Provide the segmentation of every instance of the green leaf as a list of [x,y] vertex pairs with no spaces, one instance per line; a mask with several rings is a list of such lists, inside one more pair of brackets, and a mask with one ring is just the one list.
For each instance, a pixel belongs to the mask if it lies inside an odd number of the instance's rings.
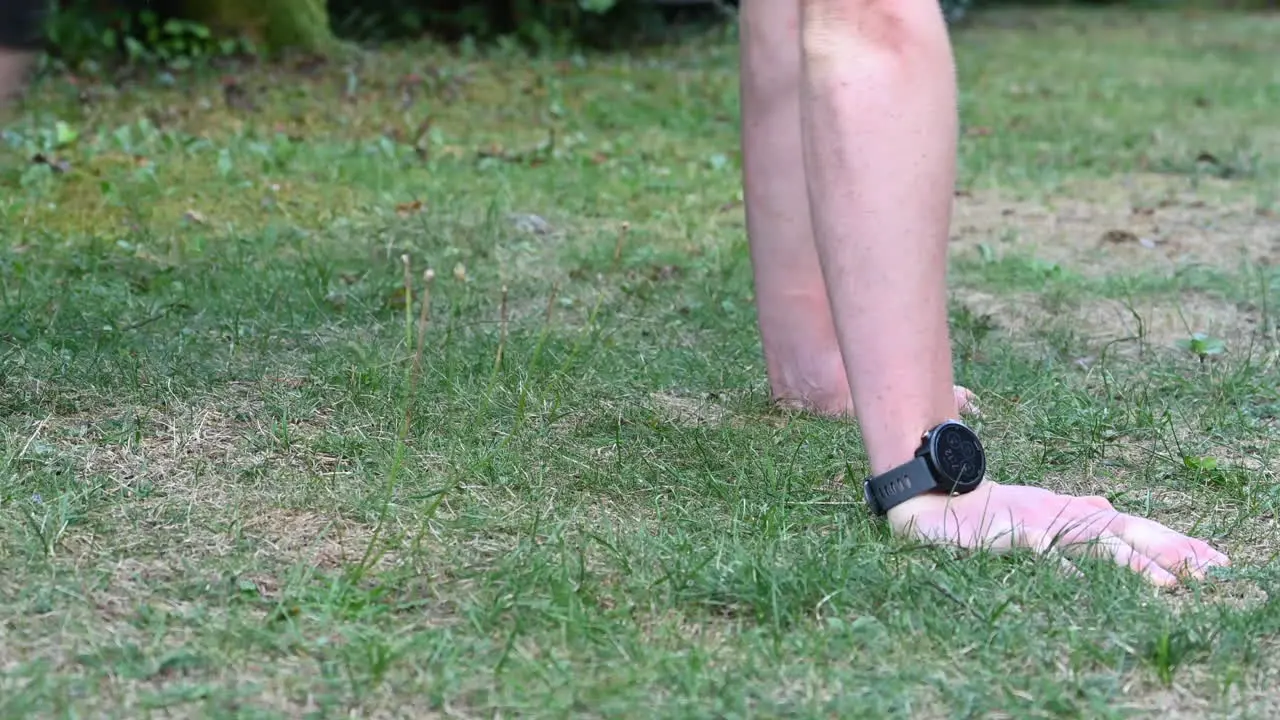
[[579,5],[584,11],[601,14],[609,11],[617,4],[617,0],[579,0]]
[[57,121],[55,125],[55,147],[62,148],[74,143],[79,137],[78,131],[64,121]]
[[1190,456],[1183,456],[1184,466],[1192,470],[1202,470],[1209,471],[1217,468],[1218,462],[1216,458],[1212,456],[1204,456],[1200,457]]

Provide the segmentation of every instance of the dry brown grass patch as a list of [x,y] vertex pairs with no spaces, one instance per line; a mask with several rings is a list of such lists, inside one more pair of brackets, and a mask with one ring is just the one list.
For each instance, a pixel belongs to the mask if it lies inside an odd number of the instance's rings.
[[[242,532],[256,541],[258,555],[265,555],[277,562],[303,562],[318,569],[331,570],[359,563],[374,540],[374,528],[366,524],[353,522],[338,515],[329,515],[313,512],[277,508],[256,513],[241,526]],[[397,555],[394,551],[379,553],[375,547],[376,568],[390,567],[396,563]],[[379,545],[385,545],[385,533]]]
[[953,252],[971,252],[984,242],[998,254],[1013,252],[1032,255],[1095,278],[1128,270],[1170,272],[1182,265],[1193,263],[1232,270],[1243,263],[1274,262],[1280,258],[1280,235],[1275,218],[1267,215],[1254,200],[1229,199],[1232,194],[1224,182],[1204,180],[1201,190],[1191,190],[1185,178],[1141,174],[1104,182],[1078,183],[1042,201],[1015,199],[996,192],[965,193],[955,199],[952,229]]
[[[287,563],[300,562],[327,570],[361,560],[374,528],[335,515],[279,509],[291,494],[291,481],[316,472],[334,460],[312,452],[306,440],[325,431],[323,414],[290,422],[291,444],[276,442],[264,405],[261,385],[233,385],[216,396],[193,403],[164,408],[105,406],[93,413],[61,418],[41,424],[34,435],[85,477],[105,478],[106,492],[118,500],[103,506],[115,523],[135,530],[106,540],[87,528],[75,528],[59,539],[57,554],[93,563],[109,541],[112,556],[148,558],[163,553],[155,562],[165,566],[171,556],[197,560],[224,557],[233,553],[239,531],[260,545],[259,553]],[[121,416],[141,418],[137,434],[114,427]],[[395,561],[394,554],[380,557],[378,567]]]
[[1280,663],[1273,661],[1279,649],[1271,638],[1259,641],[1258,661],[1224,690],[1223,676],[1215,675],[1211,667],[1194,664],[1178,668],[1169,684],[1162,683],[1148,668],[1130,673],[1122,689],[1128,699],[1123,706],[1127,710],[1139,712],[1139,717],[1158,717],[1173,720],[1187,720],[1203,718],[1280,718],[1280,684]]
[[679,395],[672,392],[655,392],[650,394],[651,407],[664,421],[673,425],[694,427],[717,426],[723,425],[732,415],[723,405],[715,400],[704,397],[694,397]]
[[1002,330],[1020,340],[1027,340],[1036,334],[1056,330],[1069,330],[1084,341],[1080,353],[1105,351],[1129,357],[1148,351],[1186,353],[1178,344],[1199,332],[1224,341],[1228,352],[1246,352],[1265,330],[1261,311],[1252,305],[1233,302],[1201,291],[1187,290],[1174,297],[1143,297],[1126,300],[1099,298],[1066,301],[1058,305],[1040,293],[1028,292],[1000,294],[969,288],[953,290],[953,298],[976,315],[988,315]]

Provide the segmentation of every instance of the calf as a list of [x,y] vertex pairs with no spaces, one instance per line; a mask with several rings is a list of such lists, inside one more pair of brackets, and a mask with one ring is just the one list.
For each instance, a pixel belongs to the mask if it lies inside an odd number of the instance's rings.
[[21,88],[35,51],[39,49],[42,37],[44,13],[48,4],[46,0],[4,0],[0,5],[0,107],[7,105],[9,101]]

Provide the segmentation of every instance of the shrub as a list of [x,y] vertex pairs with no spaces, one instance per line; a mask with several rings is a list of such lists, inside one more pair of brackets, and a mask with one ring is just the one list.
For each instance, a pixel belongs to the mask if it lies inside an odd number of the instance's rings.
[[[594,46],[610,46],[638,39],[654,37],[664,29],[674,13],[671,7],[646,0],[329,0],[330,14],[338,33],[347,37],[378,39],[427,33],[444,40],[458,40],[466,35],[482,41],[511,35],[534,45],[578,43]],[[717,17],[714,4],[708,3],[701,14],[705,17]]]
[[[697,7],[678,7],[653,0],[326,0],[331,25],[339,36],[360,40],[387,40],[428,34],[450,42],[467,36],[484,41],[507,35],[536,46],[579,44],[598,47],[661,38],[677,18],[720,23],[725,17],[724,9],[737,6],[739,0],[709,0]],[[235,0],[56,0],[45,34],[52,53],[73,62],[107,54],[135,61],[148,57],[169,62],[174,56],[207,54],[213,44],[198,23],[190,22],[187,10],[197,8],[222,7],[235,6]],[[962,18],[974,0],[939,0],[949,22]]]

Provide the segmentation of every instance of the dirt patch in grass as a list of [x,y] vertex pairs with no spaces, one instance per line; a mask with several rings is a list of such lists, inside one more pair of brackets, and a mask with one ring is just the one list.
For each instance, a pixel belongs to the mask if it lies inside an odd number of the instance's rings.
[[1130,673],[1123,689],[1127,699],[1122,705],[1127,711],[1137,711],[1139,717],[1159,717],[1169,720],[1186,720],[1210,717],[1252,717],[1263,718],[1280,716],[1280,696],[1276,682],[1280,677],[1280,666],[1272,658],[1276,657],[1275,641],[1266,638],[1259,641],[1256,649],[1257,664],[1240,673],[1227,685],[1223,676],[1207,666],[1192,664],[1176,668],[1169,683],[1163,683],[1149,668]]
[[[257,541],[257,553],[285,563],[301,562],[319,569],[332,570],[361,562],[374,537],[374,527],[334,515],[277,508],[256,513],[242,527],[243,533]],[[389,566],[394,563],[396,555],[392,552],[378,553],[376,546],[369,559],[375,560],[373,567]]]
[[1081,362],[1086,366],[1094,359],[1088,355],[1105,349],[1108,354],[1135,355],[1143,351],[1188,352],[1180,344],[1198,333],[1224,341],[1227,352],[1246,352],[1264,329],[1262,310],[1250,304],[1234,302],[1202,291],[1188,290],[1173,296],[1140,297],[1127,300],[1104,298],[1058,298],[1038,292],[999,294],[971,288],[957,288],[952,295],[954,300],[977,316],[986,316],[1001,330],[1018,339],[1033,338],[1057,331],[1068,332],[1081,339]]
[[[323,411],[310,418],[289,418],[289,443],[280,442],[264,408],[263,391],[257,384],[227,387],[217,395],[195,403],[165,408],[104,406],[97,411],[38,424],[35,434],[47,455],[67,464],[79,475],[96,479],[109,501],[102,508],[115,524],[135,529],[111,541],[116,557],[154,558],[157,548],[195,560],[222,557],[232,553],[242,536],[252,540],[259,555],[270,557],[274,565],[300,563],[327,570],[361,560],[374,531],[370,526],[326,513],[282,509],[292,495],[294,482],[324,470],[328,456],[312,451],[307,440],[326,431]],[[60,538],[58,553],[76,556],[92,551],[100,539],[84,531],[72,531]],[[393,561],[393,554],[380,558],[379,565]]]
[[[89,474],[100,474],[112,479],[118,490],[170,497],[177,495],[195,504],[217,506],[227,503],[226,487],[218,480],[258,461],[254,454],[245,452],[241,442],[244,427],[214,406],[181,410],[145,421],[151,427],[124,444],[96,444],[84,449],[83,471]],[[86,436],[97,435],[90,429]]]
[[731,416],[730,412],[721,402],[705,397],[682,395],[671,392],[655,392],[650,394],[650,407],[664,421],[677,426],[696,427],[717,426],[725,424]]
[[1098,339],[1110,340],[1129,337],[1138,338],[1160,347],[1169,347],[1198,333],[1230,341],[1238,346],[1246,343],[1257,331],[1261,317],[1257,309],[1245,304],[1234,303],[1202,292],[1184,292],[1167,303],[1158,298],[1138,299],[1132,302],[1109,299],[1098,299],[1083,303],[1073,315],[1080,327]]
[[1280,221],[1255,199],[1240,199],[1225,181],[1202,180],[1200,189],[1191,190],[1187,178],[1144,174],[1071,188],[1040,200],[1016,199],[997,192],[964,193],[955,199],[951,241],[953,253],[972,253],[985,244],[997,257],[1009,253],[1030,255],[1092,277],[1133,271],[1168,272],[1190,263],[1233,270],[1245,263],[1273,263],[1280,259]]

